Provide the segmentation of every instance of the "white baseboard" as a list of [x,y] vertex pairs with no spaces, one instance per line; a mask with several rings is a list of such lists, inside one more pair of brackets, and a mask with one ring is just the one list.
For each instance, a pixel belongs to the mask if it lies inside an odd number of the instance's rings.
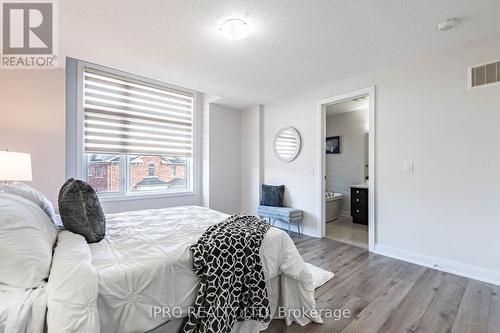
[[500,272],[488,269],[461,263],[449,260],[426,255],[388,246],[381,244],[376,244],[374,252],[378,254],[412,263],[423,266],[462,276],[476,280],[496,285],[500,285]]

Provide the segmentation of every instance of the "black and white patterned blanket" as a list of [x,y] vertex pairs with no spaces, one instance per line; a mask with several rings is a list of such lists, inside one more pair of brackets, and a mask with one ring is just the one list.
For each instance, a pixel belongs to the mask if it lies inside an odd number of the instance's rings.
[[266,322],[270,320],[269,301],[266,288],[264,273],[259,254],[260,247],[265,234],[270,227],[268,223],[254,216],[240,214],[236,214],[224,221],[209,228],[191,248],[193,255],[193,269],[195,274],[200,277],[200,284],[195,302],[194,310],[189,313],[184,329],[185,333],[218,333],[231,332],[233,325],[236,321],[255,320]]

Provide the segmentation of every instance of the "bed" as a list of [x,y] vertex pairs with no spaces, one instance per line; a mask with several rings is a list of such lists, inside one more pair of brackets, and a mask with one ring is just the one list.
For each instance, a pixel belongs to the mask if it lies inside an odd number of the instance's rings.
[[[192,206],[138,211],[107,215],[106,236],[100,243],[87,244],[83,238],[68,231],[60,232],[55,250],[47,288],[47,326],[49,332],[147,332],[174,332],[178,330],[195,298],[199,279],[192,272],[192,256],[189,248],[210,226],[226,219],[228,215],[204,207]],[[280,229],[270,228],[263,240],[260,252],[273,318],[284,318],[287,324],[294,322],[304,325],[312,321],[321,323],[321,318],[316,314],[312,276],[289,236]],[[267,324],[254,321],[236,323],[232,332],[256,332],[266,328]],[[283,311],[298,309],[303,311]]]

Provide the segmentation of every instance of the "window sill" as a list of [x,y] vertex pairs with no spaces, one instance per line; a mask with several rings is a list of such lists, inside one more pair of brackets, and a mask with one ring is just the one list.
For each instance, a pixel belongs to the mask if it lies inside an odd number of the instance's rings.
[[194,196],[198,195],[194,192],[190,191],[188,192],[181,192],[159,193],[144,193],[138,194],[116,195],[102,195],[98,197],[101,202],[113,202],[126,201],[135,200],[158,199],[164,198],[185,197]]

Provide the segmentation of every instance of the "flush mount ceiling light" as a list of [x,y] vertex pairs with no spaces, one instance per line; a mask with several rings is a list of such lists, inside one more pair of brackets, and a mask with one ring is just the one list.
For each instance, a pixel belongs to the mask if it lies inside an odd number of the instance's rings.
[[441,31],[447,31],[451,29],[457,25],[458,23],[458,19],[454,18],[450,18],[445,20],[444,20],[438,24],[438,30]]
[[228,39],[237,41],[246,38],[250,33],[250,29],[247,23],[240,19],[230,19],[225,21],[220,25],[219,29]]

